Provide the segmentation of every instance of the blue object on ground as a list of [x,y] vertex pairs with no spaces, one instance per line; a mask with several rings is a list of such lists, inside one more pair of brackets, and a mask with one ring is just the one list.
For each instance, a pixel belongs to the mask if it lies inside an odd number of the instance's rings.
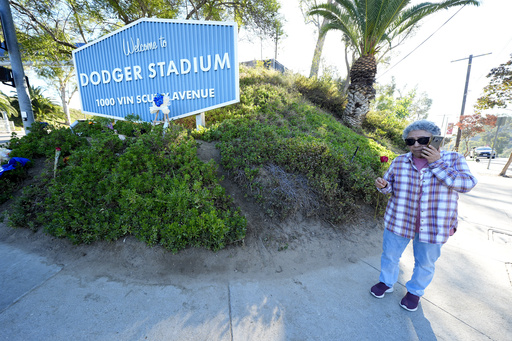
[[0,170],[0,177],[2,177],[4,172],[15,169],[19,163],[22,167],[26,165],[30,160],[26,158],[18,157],[14,157],[9,160],[8,164],[4,165],[1,165]]

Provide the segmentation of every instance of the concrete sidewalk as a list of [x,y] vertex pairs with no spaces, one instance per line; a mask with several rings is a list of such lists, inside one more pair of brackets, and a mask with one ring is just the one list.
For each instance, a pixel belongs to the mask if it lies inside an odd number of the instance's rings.
[[[141,281],[121,281],[104,273],[80,275],[80,266],[86,266],[85,260],[66,265],[53,263],[42,257],[0,239],[0,340],[288,340],[509,340],[512,332],[512,178],[498,177],[485,170],[487,164],[468,161],[480,184],[470,193],[461,195],[459,230],[443,248],[434,279],[421,301],[418,311],[411,313],[402,309],[398,303],[406,291],[404,284],[411,276],[413,263],[412,246],[408,247],[403,257],[400,276],[394,292],[379,300],[369,294],[369,289],[378,279],[380,264],[379,251],[367,257],[339,260],[338,266],[328,265],[311,271],[289,275],[285,272],[264,276],[258,281],[240,276],[221,281],[206,273],[195,275],[175,275],[164,285]],[[376,230],[369,233],[383,233]]]

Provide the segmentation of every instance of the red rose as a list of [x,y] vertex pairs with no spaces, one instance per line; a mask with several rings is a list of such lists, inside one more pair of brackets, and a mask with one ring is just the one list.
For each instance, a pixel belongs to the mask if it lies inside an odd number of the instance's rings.
[[389,159],[387,156],[382,156],[381,155],[380,160],[382,163],[387,163]]

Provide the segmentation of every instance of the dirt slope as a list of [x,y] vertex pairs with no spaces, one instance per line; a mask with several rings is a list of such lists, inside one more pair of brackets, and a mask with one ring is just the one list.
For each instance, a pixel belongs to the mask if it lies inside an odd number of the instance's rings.
[[[299,216],[283,221],[272,220],[265,216],[258,204],[244,196],[244,192],[233,182],[229,178],[227,173],[219,166],[218,173],[225,177],[221,183],[248,220],[247,237],[238,245],[231,245],[216,253],[208,250],[192,248],[173,254],[159,246],[151,248],[131,236],[112,243],[104,242],[97,242],[91,245],[73,245],[67,240],[45,235],[43,231],[33,232],[27,229],[13,229],[0,222],[0,241],[44,257],[51,263],[62,265],[65,271],[91,277],[105,276],[117,281],[132,281],[160,285],[170,284],[177,275],[195,278],[205,277],[209,280],[224,281],[240,277],[255,280],[264,276],[273,276],[277,274],[292,276],[325,266],[357,261],[362,257],[372,254],[380,254],[382,224],[380,220],[375,220],[373,209],[366,209],[354,223],[336,226],[318,219],[305,219]],[[220,165],[220,155],[214,143],[200,142],[198,153],[199,158],[205,162],[212,159]],[[42,169],[44,162],[40,159],[30,171],[33,176]],[[10,201],[0,207],[0,211],[9,210]]]

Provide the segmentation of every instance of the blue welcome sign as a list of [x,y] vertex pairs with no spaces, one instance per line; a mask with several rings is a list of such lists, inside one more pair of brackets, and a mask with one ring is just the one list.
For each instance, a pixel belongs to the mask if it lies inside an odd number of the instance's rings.
[[143,121],[152,121],[155,116],[149,112],[156,95],[168,95],[169,119],[175,119],[192,115],[223,106],[239,102],[239,77],[237,47],[237,23],[198,21],[183,21],[160,19],[141,19],[100,39],[74,50],[73,55],[82,107],[83,112],[95,115],[121,119],[130,114],[139,115]]

